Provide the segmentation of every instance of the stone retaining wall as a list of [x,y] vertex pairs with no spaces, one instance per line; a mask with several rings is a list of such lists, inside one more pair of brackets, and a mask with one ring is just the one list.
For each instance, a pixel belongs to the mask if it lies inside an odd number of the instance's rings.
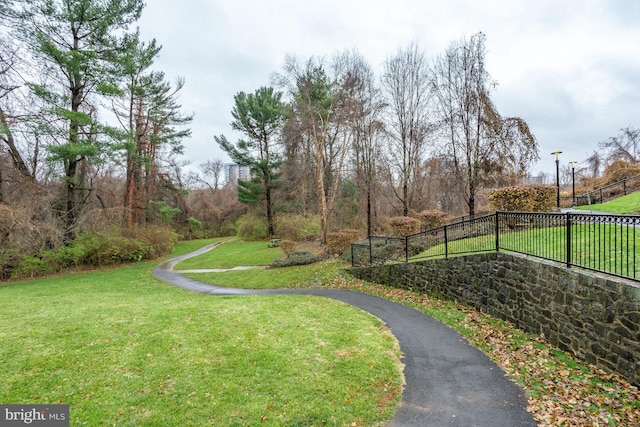
[[547,341],[598,367],[619,373],[634,385],[640,385],[640,287],[637,283],[576,269],[568,269],[560,264],[542,261],[515,254],[488,253],[410,263],[353,268],[348,271],[355,276],[368,281],[428,293],[438,293],[449,299],[463,302],[493,316],[510,321],[519,328],[535,334],[543,334]]

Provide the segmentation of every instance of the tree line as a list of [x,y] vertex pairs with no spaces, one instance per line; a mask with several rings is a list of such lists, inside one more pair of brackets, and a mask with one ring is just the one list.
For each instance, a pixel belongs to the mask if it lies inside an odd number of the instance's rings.
[[295,209],[299,214],[311,210],[319,215],[322,240],[333,229],[344,227],[360,228],[370,234],[380,228],[383,217],[402,216],[428,209],[436,209],[455,214],[475,214],[479,205],[478,199],[488,188],[516,184],[527,174],[529,165],[538,158],[538,144],[525,119],[501,116],[491,98],[496,85],[485,66],[486,44],[485,34],[479,33],[451,43],[443,54],[430,58],[415,41],[387,58],[379,78],[358,51],[338,52],[329,59],[312,57],[304,61],[292,56],[286,58],[283,68],[272,76],[272,85],[259,88],[253,93],[239,92],[234,98],[232,127],[244,136],[234,143],[221,134],[214,139],[236,163],[252,168],[252,179],[238,181],[238,199],[259,209],[267,220],[268,234],[273,235],[273,210]]
[[169,81],[165,74],[151,68],[161,49],[155,40],[143,41],[135,24],[141,15],[144,5],[143,0],[3,0],[0,4],[0,192],[0,203],[3,207],[1,251],[15,249],[16,234],[29,243],[22,249],[29,253],[73,244],[82,227],[83,215],[93,209],[120,209],[119,220],[127,227],[146,225],[150,219],[159,220],[186,210],[183,189],[172,172],[183,149],[184,140],[190,135],[189,125],[193,116],[185,113],[177,98],[185,80]]
[[[223,134],[211,137],[237,163],[251,168],[251,179],[234,183],[222,182],[223,160],[209,159],[195,172],[186,172],[180,156],[190,135],[189,126],[193,118],[178,102],[184,79],[171,80],[153,64],[162,48],[155,40],[142,40],[136,24],[144,10],[143,0],[1,0],[0,9],[0,265],[6,265],[17,254],[42,259],[43,253],[71,247],[79,241],[87,242],[87,232],[119,236],[112,243],[151,227],[170,227],[182,238],[234,234],[241,219],[252,215],[265,223],[263,237],[281,234],[284,218],[303,229],[309,221],[317,225],[320,232],[304,231],[325,241],[328,232],[349,228],[369,234],[380,233],[389,217],[413,215],[426,210],[439,210],[452,215],[473,214],[486,207],[486,190],[519,182],[538,155],[537,141],[523,118],[502,116],[491,98],[497,86],[485,66],[486,40],[482,32],[453,42],[442,54],[428,56],[416,41],[388,56],[377,73],[355,49],[336,53],[329,58],[288,56],[266,85],[250,93],[238,92],[230,104],[233,120],[230,126],[243,136],[231,142]],[[625,134],[606,142],[619,158],[636,157],[637,131],[630,127]]]

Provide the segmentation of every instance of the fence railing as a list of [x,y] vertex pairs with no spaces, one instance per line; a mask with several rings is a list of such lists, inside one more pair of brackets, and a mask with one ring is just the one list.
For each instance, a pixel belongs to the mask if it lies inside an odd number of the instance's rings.
[[[480,218],[486,216],[493,215],[493,212],[484,211],[483,212],[477,213],[473,215],[467,215],[465,216],[452,218],[444,221],[444,225],[448,225]],[[423,232],[430,230],[427,225],[422,225],[420,231]]]
[[574,202],[573,197],[561,196],[561,206],[566,208],[571,206],[575,203],[578,206],[584,206],[592,204],[598,204],[614,198],[629,194],[629,193],[640,190],[640,175],[636,175],[600,188],[595,189],[576,196]]
[[408,262],[437,257],[444,257],[481,252],[502,251],[515,252],[563,263],[568,267],[575,266],[640,281],[640,215],[611,215],[580,213],[497,212],[493,214],[462,221],[401,238],[373,236],[351,245],[352,265],[358,266],[392,262]]

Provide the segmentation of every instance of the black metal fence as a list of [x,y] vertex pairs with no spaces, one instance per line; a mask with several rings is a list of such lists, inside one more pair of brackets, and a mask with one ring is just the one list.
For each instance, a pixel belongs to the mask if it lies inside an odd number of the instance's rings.
[[576,196],[574,201],[573,197],[561,197],[561,207],[569,207],[575,204],[577,206],[583,206],[602,203],[608,200],[625,195],[640,190],[640,175],[636,175],[600,188],[595,189]]
[[481,252],[508,251],[564,263],[568,267],[575,266],[640,281],[640,249],[640,219],[638,215],[608,215],[570,212],[563,213],[498,212],[494,214],[461,221],[402,238],[373,236],[351,245],[352,265],[358,266],[392,262],[409,262],[423,259]]

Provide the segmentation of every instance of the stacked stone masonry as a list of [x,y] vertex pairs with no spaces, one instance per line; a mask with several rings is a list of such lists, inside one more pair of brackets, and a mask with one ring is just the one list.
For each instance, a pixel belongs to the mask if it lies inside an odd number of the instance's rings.
[[585,361],[610,372],[617,372],[634,385],[640,385],[640,287],[637,283],[576,269],[515,254],[489,253],[403,264],[383,265],[350,269],[351,274],[364,280],[425,293],[437,293],[449,299],[463,302],[491,315],[511,322],[519,328],[535,334],[543,334],[547,341]]

